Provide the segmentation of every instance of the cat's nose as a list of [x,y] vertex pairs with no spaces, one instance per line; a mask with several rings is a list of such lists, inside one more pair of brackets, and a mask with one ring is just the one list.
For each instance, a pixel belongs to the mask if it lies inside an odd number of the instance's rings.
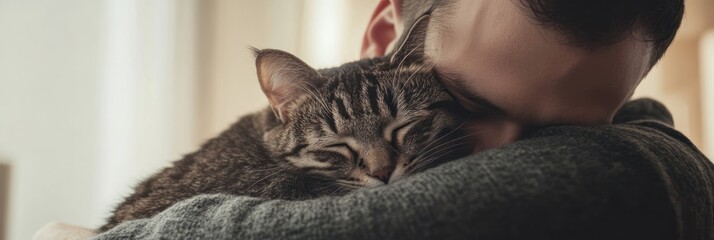
[[376,178],[386,184],[389,182],[389,179],[394,169],[393,167],[386,167],[373,171],[367,174],[369,175],[375,178]]

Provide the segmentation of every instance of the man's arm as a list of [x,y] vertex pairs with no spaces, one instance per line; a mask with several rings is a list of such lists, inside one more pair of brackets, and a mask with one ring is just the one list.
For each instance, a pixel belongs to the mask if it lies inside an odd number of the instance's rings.
[[[713,190],[712,164],[692,146],[678,138],[677,133],[658,123],[644,122],[640,124],[593,127],[554,127],[538,132],[533,138],[517,142],[506,147],[455,161],[382,187],[362,190],[340,197],[329,197],[305,201],[283,201],[221,195],[200,196],[180,203],[152,218],[127,222],[95,239],[135,238],[198,239],[407,239],[512,239],[531,238],[566,239],[677,239],[687,233],[714,236],[711,225]],[[679,169],[687,168],[686,176],[672,175],[663,162]],[[697,209],[696,214],[681,207],[689,203],[701,205],[686,207]],[[690,184],[698,179],[699,186]],[[696,228],[681,229],[688,225]]]

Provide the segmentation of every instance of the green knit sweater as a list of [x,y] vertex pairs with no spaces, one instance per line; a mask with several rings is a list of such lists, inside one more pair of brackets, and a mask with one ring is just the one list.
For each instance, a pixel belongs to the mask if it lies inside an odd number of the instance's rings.
[[695,239],[714,240],[714,165],[683,135],[670,127],[671,118],[666,110],[651,99],[628,103],[617,118],[618,124],[592,127],[563,126],[546,128],[510,145],[448,163],[414,176],[385,186],[357,191],[341,197],[328,197],[304,201],[282,201],[223,195],[203,195],[181,202],[152,218],[127,222],[94,239],[440,239]]

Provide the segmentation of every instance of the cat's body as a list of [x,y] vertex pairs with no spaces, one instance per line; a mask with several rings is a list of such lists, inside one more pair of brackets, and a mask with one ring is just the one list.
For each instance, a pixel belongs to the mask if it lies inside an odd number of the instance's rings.
[[105,231],[124,221],[150,217],[179,201],[201,194],[220,193],[276,199],[306,199],[322,196],[343,194],[358,188],[387,184],[397,179],[469,153],[470,145],[464,143],[466,136],[461,128],[468,119],[460,106],[441,84],[430,65],[420,61],[421,57],[414,53],[416,48],[406,45],[392,57],[358,61],[332,69],[314,70],[292,55],[276,50],[256,51],[258,73],[262,89],[270,101],[271,108],[243,117],[219,136],[209,141],[196,152],[188,155],[138,185],[134,193],[118,206],[113,215],[99,231]]
[[107,224],[99,230],[107,230],[119,223],[127,220],[150,217],[179,201],[200,194],[222,193],[270,198],[294,199],[311,197],[316,195],[307,190],[305,183],[309,183],[293,172],[285,170],[287,162],[271,158],[268,151],[263,143],[262,135],[267,127],[277,124],[276,119],[270,109],[266,109],[257,113],[243,117],[220,135],[204,144],[199,151],[185,156],[182,160],[174,162],[172,167],[167,168],[138,185],[132,195],[119,205]]

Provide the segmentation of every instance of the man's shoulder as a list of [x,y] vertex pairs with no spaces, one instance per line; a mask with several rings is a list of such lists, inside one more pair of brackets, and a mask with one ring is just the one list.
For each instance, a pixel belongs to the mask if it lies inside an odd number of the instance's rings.
[[[710,218],[714,219],[712,190],[714,178],[712,164],[688,141],[680,139],[681,135],[661,122],[638,122],[591,127],[569,126],[550,127],[537,132],[531,137],[509,145],[450,163],[437,169],[423,178],[430,180],[443,176],[451,176],[445,179],[456,183],[438,185],[460,190],[457,199],[471,203],[458,211],[468,213],[473,208],[472,214],[465,214],[464,222],[480,222],[484,215],[489,215],[494,229],[499,223],[518,227],[520,233],[530,232],[534,236],[546,236],[567,239],[676,239],[683,234],[682,226],[689,224],[692,233],[708,234],[713,237]],[[706,208],[696,212],[687,209]],[[427,181],[415,181],[426,186]]]
[[[664,121],[649,119],[596,127],[561,126],[542,130],[533,137],[514,144],[503,150],[520,153],[521,158],[513,158],[513,164],[523,164],[540,175],[530,177],[530,181],[540,181],[539,184],[555,184],[561,187],[549,189],[550,193],[563,195],[561,204],[573,209],[574,213],[582,210],[585,218],[603,218],[594,222],[604,229],[622,229],[612,223],[634,228],[668,229],[667,233],[679,235],[683,239],[707,239],[714,236],[714,164],[685,136],[672,128]],[[544,197],[556,201],[558,198]],[[623,233],[638,231],[623,231]]]
[[[709,185],[714,189],[714,165],[686,136],[674,129],[669,124],[658,120],[645,119],[621,123],[594,127],[562,126],[545,129],[537,133],[533,138],[525,140],[512,146],[517,151],[542,152],[533,156],[540,161],[548,161],[550,165],[557,165],[575,171],[592,171],[597,175],[601,175],[620,181],[645,181],[651,185],[669,188],[668,191],[677,191],[681,189],[694,190],[683,185],[702,187]],[[545,150],[535,150],[534,147],[541,147]]]

